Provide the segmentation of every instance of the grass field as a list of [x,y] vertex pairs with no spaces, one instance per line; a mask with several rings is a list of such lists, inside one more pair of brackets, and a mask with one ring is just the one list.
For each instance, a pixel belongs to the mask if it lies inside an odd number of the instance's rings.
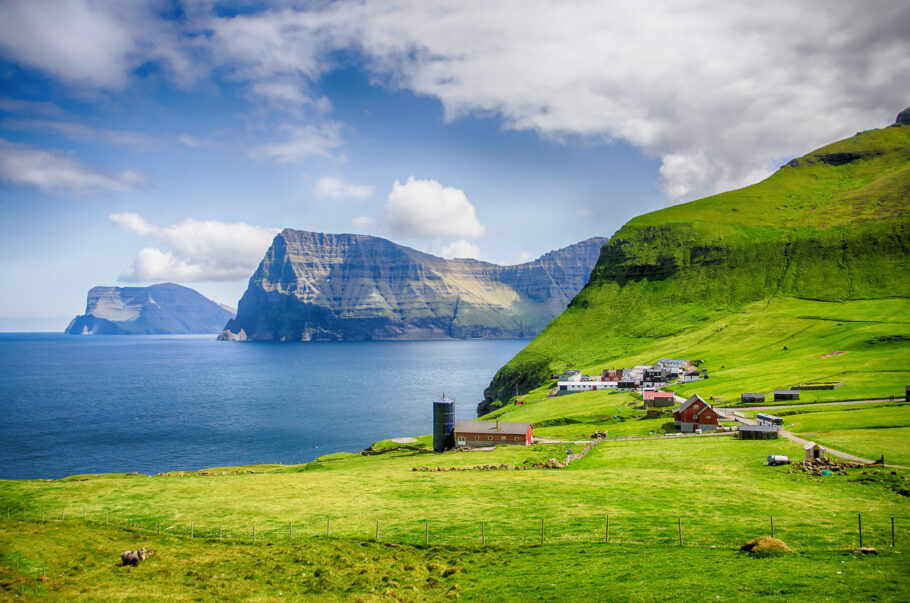
[[[659,550],[631,545],[597,544],[512,547],[427,547],[350,541],[328,538],[301,538],[294,542],[243,544],[145,535],[118,528],[79,525],[75,522],[38,524],[2,521],[0,535],[0,578],[5,598],[64,600],[153,599],[372,601],[395,599],[404,601],[465,599],[470,600],[612,600],[773,599],[788,598],[821,601],[900,599],[906,592],[905,577],[910,567],[906,555],[886,551],[877,557],[811,552],[756,560],[734,550],[697,547],[667,547]],[[116,566],[117,552],[136,547],[140,542],[157,552],[135,569]]]

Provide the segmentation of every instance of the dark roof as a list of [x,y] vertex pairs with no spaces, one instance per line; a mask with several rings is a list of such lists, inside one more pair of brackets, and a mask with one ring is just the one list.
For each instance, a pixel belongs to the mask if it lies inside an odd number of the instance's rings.
[[707,406],[709,406],[706,401],[697,394],[694,394],[689,398],[679,407],[674,411],[674,414],[680,413],[686,409],[694,403],[694,402],[699,401],[703,403]]
[[739,431],[754,432],[777,432],[777,427],[772,425],[740,425],[738,429]]
[[748,396],[751,397],[764,397],[764,394],[760,393],[742,393],[741,395],[744,397]]
[[455,433],[490,434],[519,435],[526,435],[531,424],[526,422],[498,422],[498,430],[496,421],[459,421],[455,428]]
[[800,393],[799,390],[787,389],[783,389],[785,390],[774,390],[774,395],[782,394],[787,395],[797,395]]

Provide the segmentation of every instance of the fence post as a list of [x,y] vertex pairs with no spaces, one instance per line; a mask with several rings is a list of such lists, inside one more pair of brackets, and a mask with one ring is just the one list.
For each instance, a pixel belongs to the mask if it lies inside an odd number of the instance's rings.
[[292,521],[289,521],[289,539],[292,540],[293,538],[293,528]]
[[24,504],[23,509],[23,520],[26,520],[27,508],[27,504]]
[[222,540],[222,523],[219,523],[219,540]]
[[327,517],[326,528],[326,536],[329,537],[330,537],[330,517]]
[[44,513],[43,508],[40,513],[40,521],[44,522]]
[[156,523],[157,527],[157,535],[160,536],[160,521],[159,519]]
[[541,517],[541,529],[540,540],[540,544],[543,545],[545,536],[545,518]]
[[770,516],[770,526],[771,538],[775,537],[774,536],[774,529],[773,516],[774,515]]
[[62,522],[65,518],[65,511],[62,507],[61,512],[61,520]]
[[429,539],[429,533],[428,529],[429,521],[425,522],[425,544],[428,545]]
[[862,529],[861,514],[858,514],[858,520],[859,542],[859,547],[862,548],[863,544],[862,533]]
[[85,521],[86,517],[86,506],[84,503],[83,508],[83,521]]
[[894,547],[895,545],[895,529],[894,518],[892,515],[891,520],[891,546]]
[[105,508],[105,525],[108,525],[108,509]]
[[481,520],[481,527],[482,545],[485,545],[485,522]]
[[609,543],[609,529],[610,525],[609,516],[607,513],[606,517],[605,526],[605,543]]
[[255,524],[253,524],[252,529],[253,542],[255,545],[256,539],[256,535]]
[[191,539],[194,539],[194,522],[191,522]]
[[378,542],[379,540],[379,520],[376,520],[375,540]]
[[683,546],[682,536],[681,529],[681,518],[678,517],[678,530],[679,542],[679,546]]

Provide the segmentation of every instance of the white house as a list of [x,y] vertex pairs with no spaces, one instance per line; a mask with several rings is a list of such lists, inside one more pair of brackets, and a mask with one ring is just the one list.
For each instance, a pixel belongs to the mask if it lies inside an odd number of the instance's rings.
[[557,381],[558,395],[589,391],[602,390],[615,390],[617,387],[617,382],[601,381]]

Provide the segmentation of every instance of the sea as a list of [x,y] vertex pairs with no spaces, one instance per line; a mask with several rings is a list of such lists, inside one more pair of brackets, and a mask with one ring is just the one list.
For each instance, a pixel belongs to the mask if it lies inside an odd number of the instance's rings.
[[261,463],[300,464],[331,452],[356,452],[381,439],[429,434],[432,429],[432,402],[444,395],[455,399],[457,419],[473,419],[484,389],[499,368],[527,344],[527,340],[383,341],[288,343],[218,342],[213,336],[77,336],[41,333],[0,333],[0,479],[54,479],[77,474],[120,472],[153,473]]

